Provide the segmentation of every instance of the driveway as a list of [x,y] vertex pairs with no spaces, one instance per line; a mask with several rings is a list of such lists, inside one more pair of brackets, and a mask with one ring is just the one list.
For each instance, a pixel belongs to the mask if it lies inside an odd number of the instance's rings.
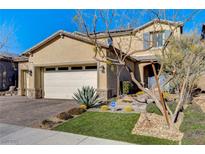
[[28,126],[33,126],[39,122],[50,117],[55,115],[63,111],[65,111],[69,110],[69,109],[77,106],[77,103],[73,100],[63,100],[43,99],[30,99],[26,97],[20,96],[0,96],[0,123],[15,124],[15,125]]

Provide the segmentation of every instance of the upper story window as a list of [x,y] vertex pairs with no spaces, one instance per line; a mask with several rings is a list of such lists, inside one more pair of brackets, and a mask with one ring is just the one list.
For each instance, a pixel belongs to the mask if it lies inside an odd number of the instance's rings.
[[152,47],[156,48],[161,47],[163,46],[166,40],[169,36],[171,31],[167,30],[163,31],[153,32],[148,32],[143,34],[143,41],[144,49],[148,49],[148,48]]
[[107,39],[107,43],[110,47],[113,43],[113,42],[111,38],[109,38]]

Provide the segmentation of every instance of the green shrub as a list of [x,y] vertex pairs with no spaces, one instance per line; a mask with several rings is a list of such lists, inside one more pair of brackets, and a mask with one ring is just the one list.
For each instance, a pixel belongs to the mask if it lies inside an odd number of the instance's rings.
[[83,86],[82,89],[78,89],[78,91],[76,93],[75,92],[73,97],[78,103],[83,104],[87,106],[87,108],[89,108],[93,107],[101,102],[101,99],[100,99],[98,94],[97,93],[96,89],[92,88],[94,87],[87,86]]
[[101,111],[108,111],[109,109],[110,108],[106,105],[102,105],[100,108]]
[[125,106],[124,109],[125,112],[132,112],[134,109],[133,110],[132,106]]
[[142,95],[146,93],[143,91],[139,91],[135,94],[138,95]]
[[122,88],[123,94],[129,94],[131,92],[132,88],[132,83],[129,81],[123,81],[122,84],[123,84]]

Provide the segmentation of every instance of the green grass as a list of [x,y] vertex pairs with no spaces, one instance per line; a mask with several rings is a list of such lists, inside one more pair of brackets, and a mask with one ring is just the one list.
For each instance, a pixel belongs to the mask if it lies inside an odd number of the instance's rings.
[[154,137],[149,137],[130,134],[133,128],[139,117],[139,114],[131,113],[120,113],[98,112],[86,112],[80,116],[70,120],[60,125],[53,129],[55,130],[80,134],[91,136],[122,141],[139,144],[176,144],[176,142],[168,140],[156,138]]
[[180,129],[183,133],[184,131],[184,136],[182,140],[182,144],[193,144],[191,145],[200,144],[205,144],[205,113],[203,113],[199,106],[195,104],[191,104],[193,105],[189,105],[189,106],[184,112],[185,116],[183,121],[180,127]]
[[[146,109],[148,113],[154,113],[159,115],[163,115],[162,114],[158,108],[157,108],[156,104],[152,103],[150,103],[148,104]],[[167,104],[172,112],[174,112],[174,111],[176,107],[176,103],[172,103],[171,102],[167,103]]]
[[146,108],[147,112],[150,113],[154,113],[159,115],[163,115],[162,114],[158,108],[157,108],[156,104],[152,103],[149,103]]

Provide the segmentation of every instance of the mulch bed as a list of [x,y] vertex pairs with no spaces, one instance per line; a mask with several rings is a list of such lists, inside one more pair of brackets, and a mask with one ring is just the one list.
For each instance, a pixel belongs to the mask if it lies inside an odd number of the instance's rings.
[[44,120],[40,122],[33,123],[32,127],[36,128],[51,129],[52,129],[60,124],[62,124],[64,122],[68,121],[68,120],[76,117],[85,112],[87,111],[84,109],[78,108],[76,107],[64,112],[62,112],[56,115]]
[[153,113],[141,113],[140,117],[133,130],[132,129],[132,134],[142,135],[146,136],[159,137],[157,138],[167,139],[175,141],[181,141],[181,140],[183,137],[183,133],[179,131],[179,129],[178,128],[180,124],[178,124],[173,128],[168,128],[168,127],[163,116],[158,115]]

